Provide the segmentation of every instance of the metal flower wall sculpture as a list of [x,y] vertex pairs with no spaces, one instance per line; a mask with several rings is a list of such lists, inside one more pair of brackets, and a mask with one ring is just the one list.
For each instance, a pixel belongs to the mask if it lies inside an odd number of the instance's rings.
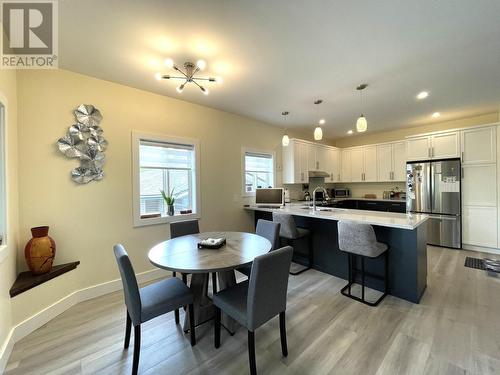
[[69,127],[67,134],[58,140],[58,147],[61,152],[69,158],[76,158],[80,159],[80,166],[71,170],[71,179],[77,183],[84,184],[93,181],[101,180],[103,177],[103,167],[105,160],[104,152],[108,144],[102,135],[103,131],[99,125],[102,118],[100,111],[92,105],[81,104],[74,112],[77,123]]

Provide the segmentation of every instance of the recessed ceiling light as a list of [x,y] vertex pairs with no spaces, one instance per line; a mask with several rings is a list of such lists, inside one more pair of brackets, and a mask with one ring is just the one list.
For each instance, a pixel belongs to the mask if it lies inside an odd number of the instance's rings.
[[423,92],[418,93],[416,97],[420,100],[423,99],[427,98],[429,96],[429,92],[425,91],[421,91]]
[[319,122],[320,125],[326,124],[324,123],[326,122],[325,119],[320,119]]
[[348,130],[347,133],[349,135],[353,134],[353,130]]
[[441,116],[440,112],[435,112],[430,116],[433,118],[437,118]]

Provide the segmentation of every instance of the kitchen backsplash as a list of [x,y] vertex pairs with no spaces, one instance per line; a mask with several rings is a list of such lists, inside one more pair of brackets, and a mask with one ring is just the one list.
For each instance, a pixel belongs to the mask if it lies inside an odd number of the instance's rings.
[[[375,194],[379,198],[383,198],[383,191],[389,191],[397,187],[401,191],[405,191],[406,187],[404,182],[391,182],[383,183],[385,182],[368,183],[364,182],[360,183],[324,183],[322,178],[312,178],[309,183],[309,191],[311,194],[315,187],[322,186],[328,189],[335,188],[349,188],[351,193],[351,197],[359,198],[365,196],[365,194]],[[290,191],[290,198],[293,200],[301,200],[303,196],[302,192],[303,188],[303,184],[286,184],[283,186]]]

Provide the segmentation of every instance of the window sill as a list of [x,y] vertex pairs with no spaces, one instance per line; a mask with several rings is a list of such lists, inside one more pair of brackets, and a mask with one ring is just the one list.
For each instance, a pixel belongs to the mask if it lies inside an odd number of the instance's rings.
[[138,227],[147,226],[153,225],[166,224],[174,222],[190,220],[199,219],[201,218],[201,215],[197,213],[193,213],[191,214],[182,214],[172,216],[168,216],[152,218],[144,219],[138,218],[134,218],[134,227]]

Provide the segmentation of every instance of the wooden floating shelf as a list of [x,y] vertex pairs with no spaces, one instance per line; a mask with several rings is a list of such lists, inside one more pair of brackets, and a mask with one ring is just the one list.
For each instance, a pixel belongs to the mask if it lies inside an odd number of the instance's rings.
[[54,266],[51,271],[45,274],[39,275],[34,275],[29,271],[23,272],[19,274],[10,290],[10,296],[13,297],[48,281],[52,279],[70,271],[76,268],[81,262],[77,261],[73,262]]

